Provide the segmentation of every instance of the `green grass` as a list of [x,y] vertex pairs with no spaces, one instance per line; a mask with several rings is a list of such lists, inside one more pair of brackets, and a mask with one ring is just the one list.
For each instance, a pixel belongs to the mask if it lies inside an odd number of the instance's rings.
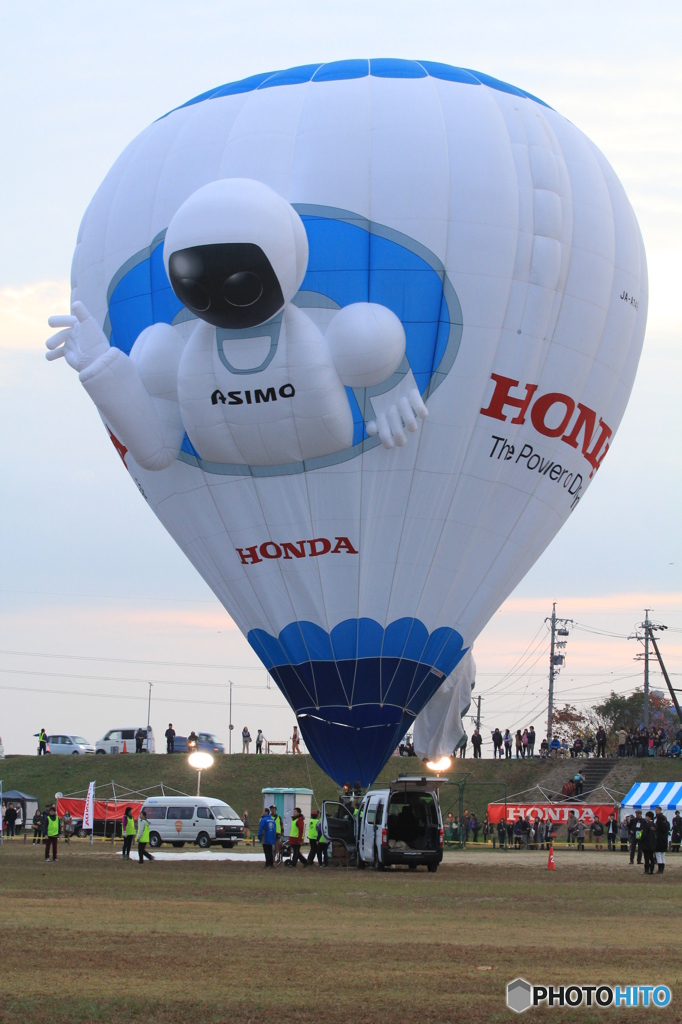
[[[682,936],[678,924],[682,857],[669,856],[665,875],[646,877],[621,854],[558,852],[556,873],[546,871],[546,853],[461,853],[449,855],[437,874],[311,868],[263,870],[260,864],[174,860],[149,864],[125,863],[107,847],[60,843],[59,863],[44,865],[41,848],[7,841],[0,850],[3,886],[0,904],[0,1024],[58,1024],[124,1020],[130,1024],[295,1024],[378,1024],[397,1020],[402,1024],[494,1024],[512,1019],[503,1002],[506,982],[520,975],[535,984],[664,983],[673,987],[673,1006],[654,1015],[663,1024],[681,1020],[675,1001],[682,982]],[[580,1021],[633,1020],[631,1011],[581,1011]],[[575,1019],[575,1012],[555,1010],[530,1016],[561,1022]]]

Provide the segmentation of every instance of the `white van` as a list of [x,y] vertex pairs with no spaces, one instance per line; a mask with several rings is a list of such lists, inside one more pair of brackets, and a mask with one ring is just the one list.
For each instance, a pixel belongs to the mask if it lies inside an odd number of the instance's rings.
[[152,727],[147,730],[147,725],[135,728],[120,728],[111,730],[95,743],[95,754],[105,754],[136,753],[136,733],[140,727],[145,734],[143,744],[143,751],[150,753],[156,752]]
[[187,841],[193,843],[204,849],[208,849],[214,841],[225,848],[230,848],[244,838],[244,825],[239,816],[230,805],[218,799],[207,797],[165,796],[148,798],[143,805],[150,828],[150,847],[159,847],[166,841],[177,847],[183,847]]
[[325,835],[331,842],[338,841],[355,853],[357,868],[365,868],[368,864],[380,871],[388,866],[406,864],[411,871],[424,864],[430,872],[436,872],[443,855],[444,833],[439,798],[439,788],[449,780],[439,778],[404,776],[392,781],[387,788],[370,789],[364,797],[357,814],[345,804],[326,801],[323,805],[323,828]]

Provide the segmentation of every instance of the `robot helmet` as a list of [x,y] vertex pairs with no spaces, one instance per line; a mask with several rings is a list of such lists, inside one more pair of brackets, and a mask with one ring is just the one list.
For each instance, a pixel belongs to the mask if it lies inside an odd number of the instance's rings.
[[164,263],[175,294],[196,316],[219,328],[244,329],[264,323],[278,313],[296,294],[305,274],[308,258],[307,236],[299,216],[288,202],[263,183],[249,179],[234,178],[217,180],[197,190],[177,210],[167,229],[164,245]]

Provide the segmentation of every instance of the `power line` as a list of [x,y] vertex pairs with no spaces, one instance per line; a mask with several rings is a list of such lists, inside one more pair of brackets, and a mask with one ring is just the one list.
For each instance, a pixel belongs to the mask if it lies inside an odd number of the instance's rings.
[[52,659],[118,663],[123,664],[156,665],[167,667],[181,667],[209,669],[264,671],[264,666],[233,665],[204,663],[187,663],[171,661],[162,661],[114,658],[98,656],[71,655],[8,650],[0,650],[0,655],[20,656]]
[[[80,691],[47,689],[0,685],[0,690],[27,693],[38,693],[52,695],[70,695],[100,699],[114,699],[144,701],[148,699],[146,694],[137,696],[133,695],[96,693]],[[155,702],[192,704],[196,705],[229,706],[229,701],[198,700],[186,698],[171,698],[155,697]],[[262,704],[246,702],[239,704],[233,704],[233,706],[255,708],[289,709],[289,705],[277,704]]]
[[[104,682],[143,683],[147,686],[150,680],[146,678],[134,677],[94,676],[73,673],[63,673],[28,670],[0,668],[0,673],[7,674],[37,676],[53,678],[87,680],[93,682]],[[155,685],[161,685],[229,689],[229,682],[223,683],[210,683],[180,680],[155,679],[150,681]],[[249,690],[258,689],[269,689],[269,687],[256,684],[235,684],[235,687]]]

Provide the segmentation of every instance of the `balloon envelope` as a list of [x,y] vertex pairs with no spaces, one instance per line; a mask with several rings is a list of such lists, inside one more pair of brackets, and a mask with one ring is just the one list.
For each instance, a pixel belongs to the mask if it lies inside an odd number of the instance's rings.
[[[198,320],[173,292],[163,261],[164,235],[177,209],[199,189],[221,178],[263,182],[292,206],[304,224],[308,249],[304,279],[291,303],[287,331],[302,311],[323,335],[338,311],[354,303],[380,304],[400,319],[406,336],[404,360],[386,381],[369,387],[345,386],[349,435],[340,450],[299,460],[210,461],[186,432],[177,460],[158,473],[142,468],[107,423],[129,471],[146,500],[238,624],[294,709],[311,755],[338,782],[371,783],[418,714],[577,505],[606,453],[630,395],[644,334],[647,300],[646,260],[635,216],[615,174],[601,153],[579,130],[539,99],[485,75],[432,62],[348,60],[259,75],[212,90],[159,119],[132,141],[110,171],[84,215],[73,263],[71,295],[93,313],[113,347],[129,354],[138,336],[153,324],[171,324],[187,340]],[[247,341],[262,370],[282,347],[282,313],[266,323],[240,332],[215,328],[215,366],[238,376]],[[385,449],[372,425],[416,387],[429,412],[404,445]],[[229,399],[216,383],[215,402],[251,405],[257,397],[246,378]],[[283,409],[287,391],[273,394]]]

